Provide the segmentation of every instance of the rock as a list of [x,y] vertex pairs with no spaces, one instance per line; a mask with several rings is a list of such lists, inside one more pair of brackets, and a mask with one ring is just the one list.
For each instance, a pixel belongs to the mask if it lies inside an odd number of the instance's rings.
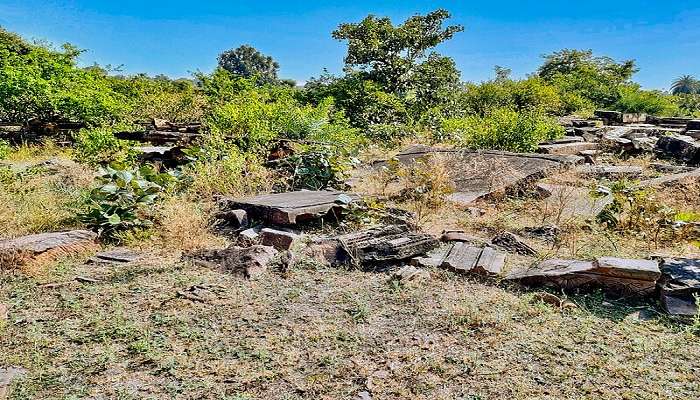
[[179,146],[137,146],[132,149],[138,153],[138,157],[141,162],[148,163],[157,163],[169,168],[173,168],[188,163],[190,160],[183,151],[183,147]]
[[227,248],[220,250],[210,250],[200,251],[190,255],[195,263],[211,267],[216,265],[225,271],[237,274],[241,274],[247,278],[256,278],[266,271],[268,266],[279,252],[271,246],[254,245],[249,247],[241,247],[232,245]]
[[656,281],[660,275],[657,262],[649,260],[637,260],[602,257],[593,262],[587,261],[552,259],[540,262],[537,267],[525,270],[515,271],[506,277],[510,280],[517,280],[524,284],[535,286],[541,285],[557,287],[563,289],[586,289],[599,287],[616,294],[637,295],[647,295],[654,292]]
[[[537,180],[564,169],[574,164],[582,162],[584,158],[573,155],[556,155],[502,152],[498,151],[478,151],[447,149],[430,147],[419,145],[414,145],[405,149],[394,158],[403,164],[410,165],[423,158],[435,156],[443,157],[450,166],[449,173],[455,192],[449,195],[447,199],[457,204],[467,206],[479,199],[511,193],[517,193],[523,188]],[[374,167],[387,166],[387,160],[374,163]]]
[[640,187],[654,187],[671,186],[679,182],[690,180],[700,181],[700,168],[698,168],[690,171],[667,175],[656,178],[641,181],[638,185]]
[[603,177],[611,179],[632,178],[638,177],[642,174],[643,170],[641,167],[637,166],[599,166],[584,165],[576,167],[576,172],[589,177]]
[[372,396],[371,395],[368,391],[360,391],[355,398],[355,400],[372,400]]
[[694,168],[686,166],[675,165],[663,163],[651,163],[650,166],[652,168],[656,171],[662,173],[681,173],[693,171]]
[[696,165],[700,164],[700,142],[688,136],[680,135],[676,135],[672,136],[663,136],[657,141],[655,151],[661,156],[682,161],[692,165]]
[[307,221],[332,216],[339,217],[341,212],[348,204],[357,200],[358,196],[336,191],[297,191],[283,193],[263,195],[249,198],[235,199],[225,198],[221,200],[221,211],[244,209],[248,214],[249,218],[277,225],[293,225]]
[[537,184],[538,189],[547,196],[544,203],[546,207],[546,211],[554,216],[557,222],[563,218],[565,219],[577,217],[588,219],[595,217],[609,204],[613,202],[613,196],[609,194],[598,197],[594,197],[589,189],[580,187],[560,185],[546,184]]
[[565,136],[560,138],[550,140],[540,143],[540,145],[565,144],[570,143],[577,143],[584,142],[583,138],[579,136]]
[[349,264],[369,266],[375,266],[379,263],[386,265],[388,262],[406,260],[425,253],[437,247],[438,241],[431,235],[413,232],[409,232],[405,225],[388,225],[328,238],[318,241],[325,246],[335,245],[335,251],[328,247],[324,252],[335,254],[336,265],[343,264]]
[[652,311],[647,309],[642,309],[629,314],[625,317],[625,321],[630,322],[641,322],[653,320],[655,317]]
[[260,233],[261,239],[261,244],[265,246],[271,246],[278,250],[290,250],[300,237],[299,235],[294,233],[268,228],[263,228]]
[[623,114],[617,111],[601,110],[594,111],[594,115],[598,118],[602,119],[605,125],[610,125],[621,124],[623,121]]
[[43,263],[50,262],[62,257],[76,254],[94,249],[98,246],[95,241],[97,236],[94,232],[85,230],[68,231],[45,233],[24,236],[13,239],[9,239],[0,241],[0,268],[5,267],[10,268],[23,265],[35,263]]
[[486,245],[485,241],[477,237],[468,234],[463,231],[443,231],[440,240],[444,242],[454,242],[452,241],[461,242],[465,242],[482,247]]
[[689,120],[686,125],[686,129],[689,131],[700,131],[700,119],[692,119],[694,120]]
[[220,221],[220,225],[230,229],[240,229],[245,228],[249,225],[248,216],[246,211],[241,209],[237,209],[233,210],[229,210],[220,212],[216,214],[215,218]]
[[525,243],[523,239],[511,232],[504,231],[497,235],[491,240],[492,244],[496,245],[502,248],[507,251],[524,255],[531,256],[535,256],[538,252],[526,243]]
[[144,256],[140,253],[127,248],[117,248],[97,253],[86,262],[89,264],[118,264],[134,262],[141,260]]
[[623,113],[622,116],[622,123],[627,124],[645,123],[647,119],[647,114],[643,113]]
[[532,237],[536,237],[542,239],[553,242],[557,240],[560,233],[560,229],[555,225],[542,225],[544,226],[532,227],[527,227],[523,228],[523,232]]
[[19,367],[10,367],[6,368],[0,368],[0,399],[3,399],[7,398],[10,384],[15,380],[23,377],[27,374],[27,370],[23,368]]
[[532,303],[536,303],[541,302],[558,308],[562,306],[563,302],[559,297],[553,294],[546,292],[535,292],[531,300]]
[[0,323],[7,320],[8,318],[8,306],[2,303],[0,303]]
[[394,272],[392,275],[392,279],[395,279],[405,283],[407,282],[423,280],[430,278],[429,272],[419,269],[412,265],[407,265]]
[[594,150],[598,149],[598,144],[589,142],[573,142],[571,143],[560,143],[556,144],[540,145],[538,148],[538,152],[547,154],[560,155],[575,155],[582,151],[589,150]]
[[700,140],[700,130],[688,130],[683,133],[687,136],[692,138],[696,140]]
[[580,152],[577,154],[583,157],[584,157],[586,165],[587,164],[595,164],[595,161],[597,157],[601,154],[601,150],[585,150]]
[[412,264],[425,267],[441,267],[459,273],[466,274],[473,273],[488,276],[496,276],[500,275],[505,265],[506,255],[490,247],[478,247],[462,242],[454,242],[430,252],[424,257],[419,257],[412,259]]
[[259,231],[254,228],[249,228],[239,233],[238,239],[248,243],[253,244],[258,242],[260,237],[259,232]]
[[661,277],[657,283],[660,295],[661,303],[665,311],[672,315],[684,317],[689,317],[697,315],[698,311],[694,296],[700,296],[700,259],[676,258],[666,258],[662,260],[661,273]]

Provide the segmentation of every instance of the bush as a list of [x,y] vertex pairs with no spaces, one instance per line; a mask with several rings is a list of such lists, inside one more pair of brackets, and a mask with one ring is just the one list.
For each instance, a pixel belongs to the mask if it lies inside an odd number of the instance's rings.
[[442,127],[442,135],[462,146],[473,148],[483,148],[523,152],[534,151],[540,142],[562,136],[565,131],[554,119],[535,112],[518,112],[510,109],[500,108],[483,117],[473,116],[444,120]]
[[136,154],[132,148],[130,142],[118,139],[114,135],[111,128],[96,128],[92,129],[81,129],[78,133],[74,135],[74,145],[75,149],[74,156],[77,161],[86,163],[92,165],[97,165],[115,162],[131,164],[136,159]]
[[303,151],[281,160],[278,168],[287,176],[289,187],[296,190],[300,189],[319,190],[333,187],[343,189],[346,185],[344,181],[347,173],[358,161],[343,154],[342,149],[331,145],[314,145],[307,148]]
[[3,159],[7,157],[10,153],[12,149],[10,145],[7,141],[3,140],[0,139],[0,159]]
[[548,114],[554,114],[560,111],[561,103],[557,90],[539,78],[532,77],[527,79],[517,81],[508,79],[493,80],[479,84],[467,84],[464,90],[459,96],[460,111],[466,115],[473,114],[484,116],[497,109],[508,108],[518,111],[530,111]]
[[627,85],[619,89],[620,97],[614,108],[620,111],[630,113],[643,113],[655,115],[676,115],[680,113],[679,106],[673,102],[673,98],[658,91],[652,91],[642,90],[636,85]]
[[102,176],[97,181],[101,184],[91,191],[84,209],[79,215],[79,219],[89,227],[97,231],[100,236],[112,238],[118,233],[139,228],[146,228],[152,225],[153,212],[150,208],[168,188],[173,187],[178,180],[177,175],[173,173],[157,173],[151,166],[144,166],[137,170],[130,170],[116,164],[112,164],[104,169]]

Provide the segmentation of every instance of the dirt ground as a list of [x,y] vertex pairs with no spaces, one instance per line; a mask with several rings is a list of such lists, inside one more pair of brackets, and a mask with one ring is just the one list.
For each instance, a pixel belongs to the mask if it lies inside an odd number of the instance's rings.
[[[674,323],[657,312],[654,304],[608,299],[597,293],[571,297],[577,308],[562,310],[533,300],[533,294],[496,282],[479,281],[434,269],[429,280],[408,285],[389,280],[389,274],[325,268],[302,261],[286,272],[270,271],[253,281],[159,256],[144,264],[103,267],[83,265],[84,258],[65,261],[39,279],[11,273],[0,274],[0,301],[10,305],[9,318],[0,335],[0,365],[22,365],[29,373],[13,384],[11,398],[72,399],[351,399],[366,391],[373,399],[554,399],[573,398],[618,399],[691,399],[700,395],[700,346],[691,326]],[[640,311],[651,319],[641,320],[627,316]],[[75,277],[88,277],[98,280],[78,282]]]

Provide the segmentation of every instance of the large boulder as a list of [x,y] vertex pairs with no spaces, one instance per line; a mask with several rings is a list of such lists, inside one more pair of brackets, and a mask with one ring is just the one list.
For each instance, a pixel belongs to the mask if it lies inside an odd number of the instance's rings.
[[655,151],[661,156],[674,159],[685,162],[689,164],[696,165],[700,164],[700,142],[688,136],[682,135],[671,135],[669,136],[663,136],[657,141]]

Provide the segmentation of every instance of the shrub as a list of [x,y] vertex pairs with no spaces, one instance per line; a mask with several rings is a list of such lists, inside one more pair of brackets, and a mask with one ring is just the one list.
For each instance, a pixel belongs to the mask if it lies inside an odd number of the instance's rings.
[[672,97],[661,92],[655,91],[642,90],[636,85],[627,85],[619,89],[620,97],[615,105],[615,109],[623,112],[634,113],[645,113],[655,115],[677,115],[680,111],[678,105],[674,103]]
[[487,115],[493,111],[502,108],[508,108],[518,111],[530,111],[551,114],[560,112],[561,102],[556,89],[539,78],[533,77],[523,80],[500,79],[476,84],[467,84],[464,90],[459,96],[459,102],[462,112],[466,114],[475,114],[481,116]]
[[347,185],[344,182],[347,172],[357,163],[356,159],[350,158],[345,155],[342,150],[335,146],[329,145],[314,145],[307,148],[303,151],[281,160],[280,159],[279,168],[288,178],[288,185],[293,189],[300,189],[319,190],[331,187],[339,188],[343,188]]
[[113,162],[126,163],[131,163],[136,159],[136,154],[133,150],[131,144],[127,141],[117,139],[110,128],[94,128],[92,129],[82,129],[74,135],[74,145],[75,149],[74,156],[77,161],[93,165],[105,164]]
[[0,159],[4,159],[5,158],[10,154],[12,149],[10,145],[7,141],[3,140],[0,139]]
[[443,135],[460,145],[472,148],[483,148],[525,152],[534,150],[540,142],[562,136],[564,132],[563,128],[552,118],[533,112],[520,112],[503,108],[496,110],[484,117],[476,116],[449,119],[444,121],[442,127]]
[[99,235],[109,238],[114,238],[117,233],[138,228],[147,228],[152,225],[153,213],[151,207],[168,188],[173,186],[178,180],[176,173],[157,173],[151,166],[144,166],[137,170],[130,170],[116,164],[104,168],[103,174],[98,180],[100,185],[91,191],[88,198],[84,209],[79,215],[79,219],[89,227],[97,231]]

